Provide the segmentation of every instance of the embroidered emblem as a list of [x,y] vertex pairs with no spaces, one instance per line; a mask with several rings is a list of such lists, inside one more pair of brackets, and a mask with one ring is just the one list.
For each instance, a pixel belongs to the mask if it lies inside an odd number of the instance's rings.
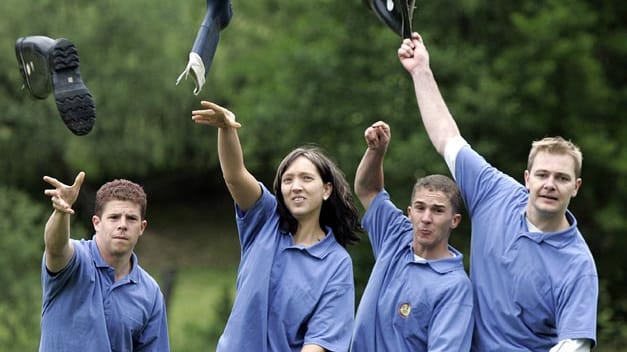
[[411,308],[410,304],[406,303],[403,303],[399,308],[399,312],[401,316],[405,318],[409,316],[411,309]]

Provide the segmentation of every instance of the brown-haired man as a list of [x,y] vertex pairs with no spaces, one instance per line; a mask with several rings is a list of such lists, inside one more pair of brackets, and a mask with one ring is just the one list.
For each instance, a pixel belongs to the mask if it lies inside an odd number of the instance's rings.
[[51,177],[44,176],[44,181],[53,187],[44,191],[51,199],[54,210],[45,227],[44,235],[45,249],[42,267],[43,300],[41,330],[40,351],[169,351],[168,332],[164,298],[156,281],[138,265],[137,257],[132,251],[146,228],[146,195],[140,185],[127,180],[115,180],[104,184],[97,192],[95,210],[92,220],[95,233],[91,240],[75,240],[70,238],[70,217],[74,212],[72,206],[76,200],[85,177],[84,172],[80,172],[70,187]]

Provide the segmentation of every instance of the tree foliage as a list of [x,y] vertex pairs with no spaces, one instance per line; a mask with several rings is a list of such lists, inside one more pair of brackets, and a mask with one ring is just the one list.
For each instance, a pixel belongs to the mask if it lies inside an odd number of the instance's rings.
[[29,351],[36,350],[39,336],[39,314],[41,295],[38,272],[41,265],[41,243],[43,223],[43,207],[29,199],[23,192],[0,186],[0,234],[0,253],[0,281],[6,284],[0,292],[0,351]]
[[[192,82],[173,83],[187,63],[187,55],[204,14],[204,1],[137,0],[133,1],[41,0],[28,5],[19,0],[3,0],[0,43],[10,49],[19,36],[35,34],[69,38],[77,45],[81,60],[81,72],[96,100],[96,126],[88,136],[76,137],[63,126],[52,100],[35,101],[19,88],[21,82],[12,50],[0,51],[0,97],[5,110],[0,118],[1,184],[40,196],[42,174],[50,174],[70,181],[79,169],[87,172],[87,189],[115,176],[142,180],[155,195],[208,182],[221,189],[214,129],[194,125],[189,118],[201,99],[213,100],[232,109],[243,126],[240,131],[248,168],[264,182],[270,183],[279,159],[295,146],[313,141],[333,156],[351,181],[365,146],[362,133],[369,123],[384,119],[392,125],[393,139],[386,161],[386,186],[399,206],[405,205],[415,178],[430,173],[449,173],[422,130],[411,82],[395,56],[400,40],[359,1],[233,0],[234,17],[222,35],[206,86],[198,97],[192,95]],[[559,134],[578,143],[584,152],[583,188],[571,206],[596,259],[603,293],[600,304],[599,340],[624,339],[626,330],[616,323],[627,319],[627,300],[622,293],[627,268],[624,207],[627,196],[627,129],[620,119],[627,108],[627,50],[627,5],[617,1],[559,0],[504,2],[442,0],[418,3],[414,26],[423,36],[431,56],[431,64],[443,94],[466,139],[497,167],[521,180],[531,140]],[[370,250],[366,242],[351,250],[360,271],[356,275],[363,287],[371,262]],[[467,253],[468,223],[454,235],[455,245]]]

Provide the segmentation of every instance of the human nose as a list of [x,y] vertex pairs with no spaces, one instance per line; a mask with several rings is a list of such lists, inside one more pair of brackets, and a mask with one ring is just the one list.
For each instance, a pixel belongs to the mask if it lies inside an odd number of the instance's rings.
[[292,192],[293,191],[297,191],[302,190],[302,184],[300,180],[296,179],[294,179],[291,185]]
[[555,181],[556,181],[554,176],[551,176],[547,177],[546,181],[543,186],[543,188],[550,190],[552,190],[556,188],[555,185]]
[[122,216],[120,219],[118,223],[118,228],[127,228],[127,221],[126,217]]
[[425,223],[429,223],[432,222],[432,215],[430,211],[428,210],[424,210],[426,211],[423,211],[420,217],[420,220]]

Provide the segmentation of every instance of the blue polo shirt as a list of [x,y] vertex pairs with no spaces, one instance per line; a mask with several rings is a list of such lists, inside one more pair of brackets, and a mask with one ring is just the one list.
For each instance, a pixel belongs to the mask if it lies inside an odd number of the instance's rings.
[[598,278],[594,261],[586,243],[577,227],[577,221],[570,212],[565,213],[571,226],[563,231],[551,233],[529,232],[525,212],[529,194],[522,184],[489,165],[479,154],[466,145],[457,154],[455,165],[455,177],[461,189],[472,222],[471,255],[471,278],[474,287],[475,305],[475,334],[473,338],[473,351],[547,351],[563,339],[591,339],[595,344],[598,291]]
[[131,271],[127,276],[114,282],[114,269],[108,265],[100,255],[95,239],[90,240],[72,240],[74,247],[74,253],[66,268],[51,276],[45,265],[45,255],[42,265],[43,305],[42,309],[40,351],[94,352],[169,351],[169,345],[166,312],[163,296],[156,281],[137,264],[137,256],[133,254]]
[[470,349],[473,325],[472,313],[473,303],[471,283],[463,267],[462,254],[449,245],[449,250],[456,256],[433,260],[415,260],[412,247],[413,237],[413,230],[411,222],[390,200],[389,194],[382,190],[374,199],[364,215],[363,226],[367,229],[376,261],[367,285],[360,302],[355,321],[355,330],[351,350],[357,352],[380,351],[466,351]]
[[354,288],[352,264],[349,254],[336,240],[331,229],[326,228],[326,237],[315,245],[308,247],[294,244],[291,233],[280,231],[276,198],[261,183],[262,195],[252,208],[243,213],[236,205],[236,217],[241,248],[241,261],[238,270],[235,301],[224,331],[218,342],[217,352],[254,351],[258,352],[277,351],[300,351],[304,344],[317,344],[329,351],[347,351],[353,326],[354,304]]

